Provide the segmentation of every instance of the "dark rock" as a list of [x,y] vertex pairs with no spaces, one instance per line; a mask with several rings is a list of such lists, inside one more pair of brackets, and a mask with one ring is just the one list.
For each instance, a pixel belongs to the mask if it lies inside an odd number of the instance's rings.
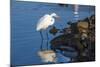
[[54,25],[49,31],[50,34],[55,35],[57,35],[55,34],[59,31],[58,30]]

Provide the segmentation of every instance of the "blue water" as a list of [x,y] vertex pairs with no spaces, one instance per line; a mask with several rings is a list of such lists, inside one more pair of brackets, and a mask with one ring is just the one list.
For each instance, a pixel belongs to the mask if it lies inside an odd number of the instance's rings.
[[[53,24],[58,28],[60,29],[65,27],[66,26],[68,21],[75,21],[74,15],[73,12],[73,5],[71,5],[67,7],[62,7],[56,4],[40,3],[24,2],[16,2],[13,0],[11,4],[11,64],[14,65],[28,65],[41,64],[43,63],[37,54],[37,53],[40,49],[41,42],[41,38],[39,32],[36,31],[36,25],[40,17],[41,17],[45,14],[50,14],[54,12],[60,16],[61,18],[62,19],[55,21],[60,23],[57,23]],[[86,6],[80,6],[79,11],[79,16],[81,16],[77,19],[83,19],[92,15],[93,13],[94,15],[94,7],[90,6],[92,7]],[[63,62],[67,62],[71,59],[67,57],[62,56],[64,55],[58,54],[58,59],[57,63]],[[49,35],[49,39],[51,39],[55,37],[56,36],[54,36],[50,34]],[[44,38],[46,39],[45,32],[42,34],[44,34]]]

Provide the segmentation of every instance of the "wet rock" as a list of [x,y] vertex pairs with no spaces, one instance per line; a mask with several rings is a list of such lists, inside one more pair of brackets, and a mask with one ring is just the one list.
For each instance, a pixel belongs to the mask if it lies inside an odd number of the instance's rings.
[[89,24],[87,23],[89,22],[79,22],[77,25],[78,29],[80,33],[86,31],[87,32]]
[[62,35],[60,35],[54,38],[50,41],[51,45],[51,48],[52,50],[61,52],[63,55],[67,57],[67,56],[75,58],[73,60],[77,62],[82,61],[82,62],[85,61],[90,61],[95,60],[95,23],[94,19],[95,20],[94,16],[90,16],[92,17],[87,17],[86,19],[78,21],[75,23],[71,23],[67,24],[70,25],[69,29],[66,25],[66,28],[62,29]]
[[59,29],[57,29],[54,25],[49,31],[50,34],[55,35],[58,33]]

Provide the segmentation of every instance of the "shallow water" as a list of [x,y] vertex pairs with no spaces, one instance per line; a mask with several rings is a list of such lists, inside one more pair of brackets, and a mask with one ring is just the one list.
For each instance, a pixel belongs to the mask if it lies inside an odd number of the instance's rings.
[[[57,13],[61,18],[62,19],[55,21],[58,22],[54,24],[57,28],[61,29],[65,27],[66,26],[68,21],[75,21],[74,15],[73,12],[73,7],[74,6],[70,5],[67,7],[62,7],[56,4],[40,3],[23,2],[18,2],[12,1],[11,10],[11,64],[14,65],[29,65],[40,64],[44,64],[39,57],[38,55],[37,57],[37,53],[40,49],[41,42],[41,38],[39,32],[36,31],[36,26],[37,22],[41,16],[42,17],[45,14],[49,13],[49,14],[53,12]],[[79,16],[81,16],[77,19],[83,19],[92,15],[93,13],[94,15],[94,7],[90,6],[92,7],[86,6],[80,6],[79,11]],[[66,57],[60,54],[56,54],[58,55],[58,59],[57,63],[64,62],[69,62],[70,60],[70,58],[68,57]],[[49,42],[52,38],[56,37],[52,35],[50,33],[49,36]],[[44,31],[43,36],[46,41],[46,32],[45,33]],[[44,41],[43,46],[44,44],[44,48],[46,48],[46,44]]]

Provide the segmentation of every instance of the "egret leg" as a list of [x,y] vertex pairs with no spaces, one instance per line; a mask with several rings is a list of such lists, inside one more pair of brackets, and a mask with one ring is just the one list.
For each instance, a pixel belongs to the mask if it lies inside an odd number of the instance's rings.
[[43,36],[42,31],[40,31],[41,38],[43,41]]
[[49,40],[48,34],[48,30],[46,31],[47,39],[47,51],[49,46],[48,43],[48,38]]
[[41,40],[40,50],[42,51],[43,49],[43,40]]
[[40,50],[43,50],[43,38],[42,31],[40,31],[41,38],[42,40],[41,41]]

